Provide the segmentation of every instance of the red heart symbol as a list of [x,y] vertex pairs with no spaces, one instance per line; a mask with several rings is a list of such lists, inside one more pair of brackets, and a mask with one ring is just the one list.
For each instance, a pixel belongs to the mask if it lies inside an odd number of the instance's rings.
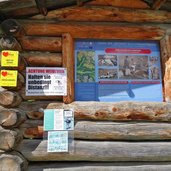
[[2,71],[2,76],[5,76],[3,77],[7,76],[8,72],[7,74],[7,71]]
[[6,57],[9,55],[9,52],[3,52],[3,56]]

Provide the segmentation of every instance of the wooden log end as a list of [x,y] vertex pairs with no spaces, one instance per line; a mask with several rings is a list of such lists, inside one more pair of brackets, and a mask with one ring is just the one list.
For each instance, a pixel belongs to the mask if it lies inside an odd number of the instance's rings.
[[19,35],[24,34],[24,31],[20,24],[15,20],[13,19],[8,19],[4,21],[1,23],[1,25],[2,31],[8,35]]
[[9,50],[15,50],[22,51],[22,48],[18,41],[13,37],[11,36],[3,36],[0,40],[0,46],[2,49]]
[[25,138],[34,139],[39,138],[43,138],[43,126],[36,126],[38,127],[30,128],[25,128],[23,131],[23,137]]
[[25,158],[18,153],[14,152],[16,153],[4,153],[0,155],[0,162],[1,170],[4,171],[8,171],[13,170],[17,171],[26,170],[28,165],[28,163]]
[[19,130],[9,130],[3,129],[1,126],[0,131],[0,148],[1,150],[10,151],[14,149],[22,139],[22,135]]
[[27,116],[31,119],[42,119],[44,115],[44,113],[40,111],[30,111],[32,112],[27,112]]
[[1,92],[0,93],[0,105],[7,107],[15,107],[19,105],[22,101],[22,99],[18,93],[16,92],[7,91],[3,91]]
[[16,109],[2,109],[4,110],[0,111],[0,125],[4,127],[16,127],[18,126],[26,120],[26,116],[24,112]]

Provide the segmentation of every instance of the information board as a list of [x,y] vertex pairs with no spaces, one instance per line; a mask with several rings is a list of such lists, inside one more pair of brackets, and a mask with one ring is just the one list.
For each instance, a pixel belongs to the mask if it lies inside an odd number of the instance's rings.
[[67,73],[66,68],[48,67],[27,67],[26,70],[26,95],[29,96],[33,96],[52,95],[57,95],[66,96],[67,94],[67,77],[66,79]]
[[81,101],[123,101],[127,100],[134,101],[163,101],[162,90],[162,78],[161,71],[159,43],[155,41],[126,41],[84,40],[79,39],[75,43],[75,62],[75,96],[76,100]]
[[74,130],[74,114],[72,110],[56,109],[45,109],[44,112],[44,131],[57,130]]

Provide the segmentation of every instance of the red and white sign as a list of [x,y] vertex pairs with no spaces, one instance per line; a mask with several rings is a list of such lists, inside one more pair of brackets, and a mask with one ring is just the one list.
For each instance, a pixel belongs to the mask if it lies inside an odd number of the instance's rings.
[[106,48],[105,51],[107,53],[114,53],[129,54],[150,54],[151,52],[151,50],[150,49],[146,49],[134,48]]
[[66,96],[67,94],[67,73],[66,68],[50,67],[27,67],[26,70],[26,95],[29,96],[34,96],[55,95],[53,96],[57,95]]

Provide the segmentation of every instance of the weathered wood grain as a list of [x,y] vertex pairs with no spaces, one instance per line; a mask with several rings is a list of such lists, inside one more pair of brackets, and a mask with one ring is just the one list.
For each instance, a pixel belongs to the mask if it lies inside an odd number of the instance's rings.
[[63,64],[62,64],[67,70],[67,95],[65,96],[63,96],[63,102],[66,103],[70,103],[74,101],[74,74],[75,76],[74,67],[74,41],[71,36],[70,34],[66,33],[67,34],[63,34],[62,39],[63,44],[62,49],[63,60]]
[[[127,122],[104,122],[80,121],[76,121],[75,123],[74,134],[74,139],[89,140],[134,140],[138,141],[151,140],[170,140],[171,138],[171,127],[170,123],[149,123]],[[25,121],[21,126],[20,124],[20,129],[23,133],[24,138],[42,138],[44,133],[40,130],[43,130],[43,121],[41,120],[32,120],[30,119]]]
[[101,141],[74,141],[74,151],[70,153],[48,153],[47,150],[47,143],[46,141],[36,140],[23,140],[20,145],[17,149],[24,157],[30,161],[109,161],[107,162],[114,161],[170,161],[171,159],[171,143],[169,142],[141,142],[137,143],[127,142],[123,142]]
[[163,79],[164,85],[164,91],[165,99],[168,103],[169,102],[171,101],[171,36],[166,36],[165,38],[160,41],[161,47],[160,45],[161,49],[162,63],[162,69],[163,73],[162,73],[164,76],[164,81]]
[[110,7],[92,7],[88,6],[90,7],[72,7],[60,9],[55,10],[48,12],[47,16],[38,15],[31,18],[32,19],[44,19],[48,20],[55,19],[59,21],[86,21],[90,22],[92,21],[97,22],[95,21],[102,22],[130,22],[142,23],[146,22],[157,23],[171,23],[171,13],[166,11],[145,10],[135,9],[134,10],[130,9],[125,9]]
[[[0,10],[4,13],[5,13],[8,18],[21,18],[31,16],[39,13],[39,10],[37,9],[35,0],[15,0],[9,1],[7,0],[7,1],[3,3],[2,1],[0,4]],[[75,5],[77,4],[77,0],[56,0],[58,1],[50,0],[46,0],[46,6],[49,10],[53,8],[53,9],[55,8],[57,9],[66,7]],[[81,0],[82,3],[86,2],[91,0]]]
[[42,36],[59,36],[64,33],[70,33],[73,38],[83,38],[110,39],[120,39],[141,40],[160,40],[165,34],[165,30],[158,27],[146,26],[135,26],[115,24],[105,24],[85,23],[68,23],[64,22],[56,23],[50,23],[27,21],[20,20],[20,23],[23,27],[26,32],[27,35]]
[[160,7],[167,1],[165,0],[157,0],[153,3],[152,8],[152,9],[156,10],[160,9]]
[[3,129],[1,126],[0,129],[0,149],[6,151],[10,151],[14,149],[22,139],[22,136],[20,132],[18,131],[20,130],[11,130]]
[[28,163],[23,157],[22,155],[16,152],[11,152],[13,153],[4,153],[0,154],[0,165],[1,171],[19,171],[23,170],[23,171],[27,169]]
[[[53,102],[51,101],[29,101],[25,102],[22,102],[19,107],[19,109],[25,111],[27,116],[29,117],[27,118],[34,119],[42,119],[43,117],[43,110],[46,109],[49,104]],[[58,104],[61,104],[60,106],[62,107],[62,102]]]
[[124,101],[126,102],[74,102],[70,104],[67,105],[63,104],[62,106],[57,103],[51,103],[46,107],[50,109],[60,108],[69,109],[73,109],[74,111],[75,118],[78,120],[108,120],[112,121],[119,120],[123,120],[127,121],[132,120],[136,120],[157,121],[171,121],[171,105],[170,103],[160,102],[128,102]]
[[117,163],[111,162],[104,163],[100,162],[99,163],[95,162],[88,162],[90,163],[84,162],[61,162],[37,162],[35,163],[30,163],[28,167],[28,171],[40,171],[44,170],[53,171],[154,171],[167,171],[171,170],[171,163],[167,162],[145,162],[147,163],[141,162],[130,162],[132,163],[124,162],[115,162]]
[[26,116],[24,112],[25,111],[23,111],[16,109],[5,109],[5,108],[1,110],[0,113],[0,126],[11,128],[16,127],[18,126],[26,120]]
[[107,6],[121,7],[124,8],[134,8],[143,9],[150,8],[150,7],[146,2],[139,0],[130,0],[124,1],[124,4],[122,0],[113,0],[115,1],[109,0],[92,0],[94,1],[87,2],[86,5],[93,5],[98,6],[96,5]]
[[25,66],[36,67],[61,67],[62,65],[62,54],[60,53],[53,53],[45,52],[47,53],[39,52],[22,52],[24,53],[20,53],[21,59],[23,64],[24,62]]
[[2,91],[1,93],[0,91],[0,105],[7,107],[14,107],[18,106],[21,102],[22,100],[20,96],[17,92],[6,91]]
[[25,36],[23,37],[18,37],[17,39],[21,45],[23,49],[23,50],[27,50],[40,51],[59,52],[63,51],[62,50],[62,45],[61,38],[59,37],[37,37]]

